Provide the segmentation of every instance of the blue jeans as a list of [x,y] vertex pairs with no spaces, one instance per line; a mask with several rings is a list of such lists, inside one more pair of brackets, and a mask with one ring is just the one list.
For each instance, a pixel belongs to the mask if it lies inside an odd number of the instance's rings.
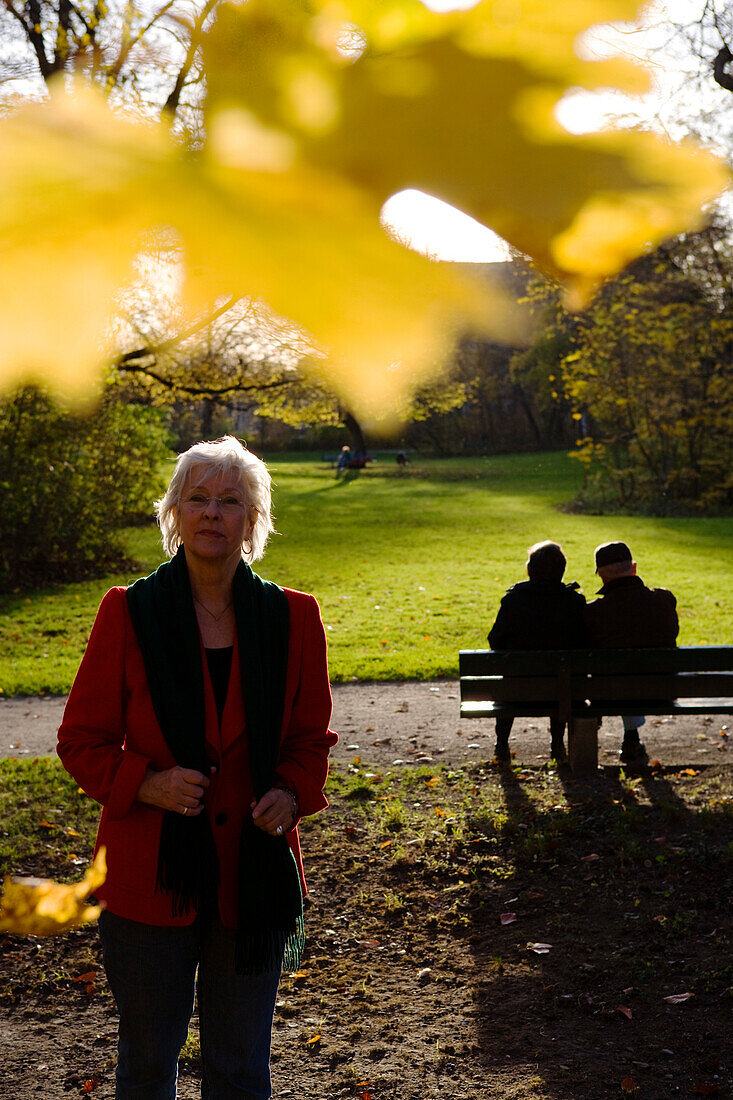
[[622,716],[622,720],[625,732],[637,729],[644,724],[645,724],[646,720],[645,716],[641,715],[627,715]]
[[201,1094],[206,1100],[264,1100],[271,1096],[269,1060],[272,1022],[280,970],[262,975],[236,975],[234,969],[235,932],[224,928],[215,914],[200,915],[191,926],[171,928],[148,925],[103,912],[99,921],[105,969],[120,1016],[115,1100],[175,1100],[179,1051],[185,1042],[197,992],[203,1072]]

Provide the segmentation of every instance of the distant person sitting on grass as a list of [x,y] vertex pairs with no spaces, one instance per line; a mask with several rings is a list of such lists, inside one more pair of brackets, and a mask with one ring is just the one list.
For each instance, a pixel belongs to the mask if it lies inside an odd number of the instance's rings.
[[[566,584],[562,581],[566,565],[566,558],[560,545],[551,541],[544,541],[529,547],[526,567],[529,580],[514,585],[503,597],[496,620],[488,636],[489,645],[495,650],[518,650],[567,649],[583,647],[586,643],[584,619],[585,598],[579,591],[577,581]],[[510,758],[508,742],[513,722],[512,717],[496,717],[496,736],[495,757],[500,762],[508,762]],[[552,758],[564,760],[564,723],[553,717],[550,722]]]
[[[608,648],[650,648],[675,646],[679,628],[675,597],[668,589],[648,588],[636,574],[636,564],[627,543],[616,541],[599,545],[595,551],[596,572],[603,582],[598,598],[586,605],[585,618],[589,645]],[[646,746],[639,739],[639,728],[646,720],[644,715],[623,715],[624,734],[620,757],[622,763],[640,766],[647,762]]]
[[343,472],[351,466],[352,458],[352,454],[349,445],[343,445],[339,454],[337,461],[337,475]]

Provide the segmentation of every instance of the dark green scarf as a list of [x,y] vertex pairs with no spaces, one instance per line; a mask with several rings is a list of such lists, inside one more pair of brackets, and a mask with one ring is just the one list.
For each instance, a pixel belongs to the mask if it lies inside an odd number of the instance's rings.
[[[142,651],[152,703],[163,735],[178,765],[210,774],[205,749],[205,695],[200,639],[183,546],[172,560],[128,588],[127,597],[134,629]],[[273,786],[279,751],[287,668],[290,608],[283,589],[255,575],[246,563],[241,561],[233,579],[233,595],[252,782],[257,800]],[[297,968],[303,945],[303,905],[297,866],[285,837],[273,837],[254,826],[249,815],[245,820],[240,841],[239,876],[239,917],[237,933],[237,972],[261,973],[278,968],[282,957],[285,970]],[[207,814],[191,817],[166,810],[162,826],[156,888],[172,895],[174,914],[187,913],[215,892],[218,882],[218,860]]]

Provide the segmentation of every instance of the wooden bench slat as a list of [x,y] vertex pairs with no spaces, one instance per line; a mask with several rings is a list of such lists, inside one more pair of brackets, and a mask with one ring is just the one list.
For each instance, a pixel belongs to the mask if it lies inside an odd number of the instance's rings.
[[733,697],[733,674],[709,673],[680,673],[669,675],[591,675],[585,681],[585,698],[592,701],[603,700],[643,698],[666,699],[672,701],[678,698]]
[[[576,717],[589,717],[620,716],[625,714],[666,715],[716,714],[727,715],[733,714],[733,698],[711,699],[705,698],[693,699],[678,701],[643,699],[618,700],[584,704],[573,708]],[[462,718],[494,718],[500,715],[515,717],[557,717],[558,704],[554,700],[507,703],[477,700],[461,703],[460,714]]]
[[587,649],[573,650],[517,651],[463,650],[459,653],[460,676],[528,674],[551,673],[566,665],[577,673],[624,673],[628,672],[649,673],[712,671],[733,672],[733,646],[706,646],[660,649]]
[[[568,681],[571,698],[577,700],[607,700],[641,698],[667,699],[671,701],[677,698],[733,697],[733,673],[680,673],[668,675],[612,675],[570,676]],[[490,699],[498,701],[525,700],[557,700],[560,694],[557,677],[540,675],[533,677],[512,676],[464,677],[461,681],[461,699],[466,700],[481,700]]]
[[[524,700],[542,700],[553,699],[557,702],[558,694],[558,676],[547,676],[525,677],[518,676],[504,677],[494,676],[492,677],[464,677],[461,681],[461,699],[466,700],[482,700],[489,699],[504,701],[519,699]],[[570,677],[569,684],[571,696],[581,700],[586,698],[586,685],[588,681],[585,676]]]

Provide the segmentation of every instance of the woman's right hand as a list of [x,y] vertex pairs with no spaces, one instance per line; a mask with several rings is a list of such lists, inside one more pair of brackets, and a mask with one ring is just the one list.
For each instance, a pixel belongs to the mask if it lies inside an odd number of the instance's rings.
[[200,814],[204,807],[203,801],[206,789],[209,785],[209,778],[197,770],[175,767],[160,771],[148,770],[137,792],[137,799],[144,803],[192,817]]

